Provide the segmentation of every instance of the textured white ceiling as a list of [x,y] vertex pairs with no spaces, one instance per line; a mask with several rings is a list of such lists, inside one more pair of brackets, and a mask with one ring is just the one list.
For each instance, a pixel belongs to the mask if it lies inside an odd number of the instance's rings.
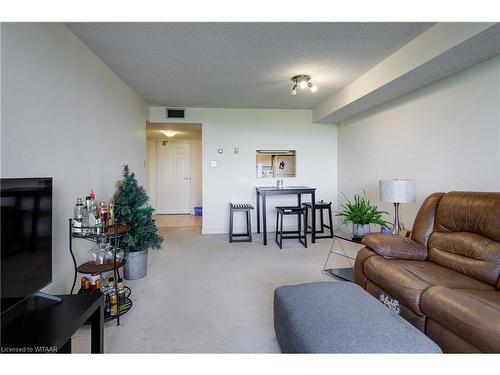
[[[428,23],[67,23],[68,27],[116,73],[150,104],[177,107],[289,108],[312,108],[391,54],[432,25]],[[300,91],[297,96],[290,95],[291,84],[290,77],[300,73],[309,74],[320,89],[313,95],[308,90]]]

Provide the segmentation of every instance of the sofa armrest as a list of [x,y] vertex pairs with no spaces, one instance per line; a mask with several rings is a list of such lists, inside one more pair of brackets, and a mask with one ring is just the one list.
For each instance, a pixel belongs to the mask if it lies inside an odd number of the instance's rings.
[[364,264],[369,258],[373,256],[377,256],[377,254],[371,249],[367,247],[362,248],[357,254],[354,265],[354,281],[360,286],[364,289],[366,289],[366,284],[368,279],[366,277],[364,273]]
[[394,259],[417,260],[423,261],[427,258],[428,252],[426,247],[415,241],[398,235],[391,235],[379,233],[372,233],[362,238],[362,243],[386,259]]

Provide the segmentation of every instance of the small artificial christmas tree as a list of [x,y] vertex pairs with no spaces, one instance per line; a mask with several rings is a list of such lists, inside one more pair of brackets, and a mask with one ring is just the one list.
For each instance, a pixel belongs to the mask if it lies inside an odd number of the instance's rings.
[[126,224],[130,227],[130,230],[124,234],[120,242],[120,247],[126,252],[136,252],[149,249],[160,249],[163,238],[158,235],[157,228],[152,219],[153,208],[147,204],[149,199],[144,188],[139,186],[134,173],[129,171],[128,165],[125,165],[123,171],[123,180],[119,189],[119,193],[115,202],[115,216],[118,222]]

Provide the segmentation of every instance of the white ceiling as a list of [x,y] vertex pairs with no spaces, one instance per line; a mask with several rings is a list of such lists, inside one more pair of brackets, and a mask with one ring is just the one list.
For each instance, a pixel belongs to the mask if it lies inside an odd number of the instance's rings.
[[[174,107],[292,108],[312,108],[394,52],[431,26],[431,23],[67,23],[68,27],[114,71],[151,105],[164,105]],[[313,95],[305,89],[296,96],[290,95],[291,76],[301,73],[309,74],[320,89]]]
[[[147,122],[146,127],[147,139],[174,139],[178,140],[183,139],[201,139],[202,135],[202,125],[198,123],[151,123]],[[176,136],[169,138],[161,132],[166,130],[172,130],[177,132]]]

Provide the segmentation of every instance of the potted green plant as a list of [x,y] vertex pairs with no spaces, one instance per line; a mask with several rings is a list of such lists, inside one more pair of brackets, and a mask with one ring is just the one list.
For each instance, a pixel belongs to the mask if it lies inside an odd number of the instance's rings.
[[365,192],[362,194],[355,194],[352,201],[350,200],[342,193],[347,201],[345,205],[341,205],[343,210],[335,215],[341,217],[341,222],[344,224],[352,223],[352,228],[353,238],[358,239],[371,232],[371,228],[370,224],[377,224],[383,227],[387,227],[390,223],[382,219],[383,214],[389,214],[385,211],[380,211],[377,206],[373,205],[370,201]]
[[120,247],[124,250],[126,262],[124,268],[124,278],[130,280],[139,279],[143,277],[147,274],[147,255],[149,249],[160,249],[163,238],[158,235],[157,227],[152,219],[153,208],[147,204],[149,199],[143,187],[138,184],[134,173],[130,173],[128,166],[125,165],[123,171],[123,177],[115,203],[115,216],[118,221],[129,226],[129,231],[124,234],[120,243]]

